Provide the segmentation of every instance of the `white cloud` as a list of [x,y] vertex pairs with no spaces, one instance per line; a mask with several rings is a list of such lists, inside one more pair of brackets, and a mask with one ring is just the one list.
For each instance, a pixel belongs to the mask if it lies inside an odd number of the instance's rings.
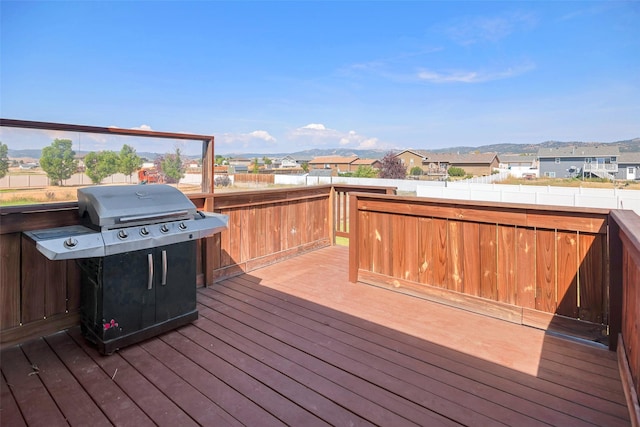
[[422,70],[417,73],[418,80],[434,83],[479,83],[510,78],[523,74],[535,68],[532,63],[526,63],[516,67],[511,67],[504,70],[494,71],[459,71],[437,72],[426,69]]
[[247,133],[226,133],[220,136],[216,136],[216,142],[224,144],[241,144],[245,148],[258,143],[261,141],[272,143],[276,142],[276,138],[271,135],[265,130],[257,130]]
[[308,129],[322,131],[327,130],[325,126],[322,124],[311,123],[307,125],[302,127],[301,129]]
[[326,145],[331,146],[337,144],[343,147],[349,147],[361,149],[389,148],[374,137],[368,137],[359,134],[353,130],[346,132],[328,128],[324,124],[312,123],[296,129],[290,133],[289,137],[294,140],[301,140],[309,143],[309,145]]
[[470,45],[486,41],[491,42],[496,42],[507,37],[512,33],[518,30],[526,30],[534,27],[537,23],[537,19],[534,15],[527,13],[512,13],[499,16],[487,17],[483,16],[467,17],[455,21],[442,30],[446,35],[458,44],[465,45]]
[[143,124],[137,127],[133,127],[132,129],[139,130],[151,131],[153,130],[150,125]]
[[253,138],[260,139],[261,139],[268,142],[274,142],[277,140],[266,131],[262,130],[257,130],[252,132],[251,132],[247,135]]

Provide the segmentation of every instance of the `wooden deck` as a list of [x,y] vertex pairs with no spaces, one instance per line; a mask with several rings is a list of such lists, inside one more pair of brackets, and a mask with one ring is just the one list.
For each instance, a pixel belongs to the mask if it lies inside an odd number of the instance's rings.
[[542,331],[497,320],[371,286],[348,283],[348,250],[338,246],[319,250],[198,290],[200,318],[192,324],[104,358],[85,342],[77,328],[4,350],[1,354],[1,393],[0,426],[38,425],[168,425],[247,425],[251,426],[372,425],[492,425],[625,426],[630,424],[614,352],[549,335]]

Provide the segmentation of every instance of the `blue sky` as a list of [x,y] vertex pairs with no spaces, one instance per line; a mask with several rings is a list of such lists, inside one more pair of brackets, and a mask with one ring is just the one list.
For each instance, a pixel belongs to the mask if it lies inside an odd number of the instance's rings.
[[[609,142],[640,137],[640,2],[603,1],[403,2],[300,2],[142,1],[138,2],[1,1],[0,115],[6,118],[216,135],[216,153],[239,152],[281,153],[313,148],[423,149],[503,143],[536,143],[548,140]],[[10,136],[5,129],[0,137],[11,148]]]

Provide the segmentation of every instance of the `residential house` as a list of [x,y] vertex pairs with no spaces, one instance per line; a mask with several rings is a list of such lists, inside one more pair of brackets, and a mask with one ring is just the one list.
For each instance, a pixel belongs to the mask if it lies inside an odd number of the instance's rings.
[[618,159],[620,155],[618,146],[602,145],[604,146],[579,146],[555,148],[541,148],[538,152],[538,158],[541,177],[562,178],[567,178],[581,176],[585,176],[615,179],[618,173]]
[[421,168],[425,174],[428,172],[427,167],[426,160],[427,156],[431,154],[427,151],[423,150],[409,149],[401,152],[395,155],[395,157],[400,159],[401,162],[406,168],[407,173],[410,173],[412,168],[417,166]]
[[253,162],[253,159],[243,158],[230,158],[228,161],[229,165],[234,166],[243,166],[248,168]]
[[296,158],[290,155],[287,155],[280,159],[280,167],[283,168],[295,168],[300,166],[301,165],[297,163]]
[[359,159],[357,156],[351,156],[347,157],[339,156],[323,156],[321,157],[317,157],[310,161],[309,164],[310,169],[331,169],[333,174],[336,175],[340,173],[349,172],[351,168],[350,164]]
[[467,175],[479,176],[483,176],[492,174],[494,170],[498,168],[500,163],[497,153],[471,153],[467,154],[447,153],[433,153],[429,154],[426,161],[427,168],[427,174],[434,175],[446,175],[448,170],[452,167],[458,167],[463,169]]
[[374,169],[381,169],[382,165],[381,161],[377,159],[357,159],[350,164],[350,172],[354,172],[357,171],[360,166],[366,167],[368,166]]
[[532,155],[500,155],[499,170],[508,171],[510,175],[519,178],[533,178],[537,177],[539,173],[537,156]]
[[618,161],[618,172],[616,175],[616,179],[627,180],[640,180],[640,152],[626,152],[620,154]]

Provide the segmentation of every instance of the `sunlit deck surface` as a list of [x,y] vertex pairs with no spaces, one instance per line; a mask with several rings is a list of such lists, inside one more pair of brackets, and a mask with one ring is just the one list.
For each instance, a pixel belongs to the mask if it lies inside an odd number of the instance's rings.
[[550,335],[542,331],[497,320],[368,285],[347,282],[348,249],[331,246],[220,283],[198,292],[200,318],[193,324],[103,357],[85,343],[77,328],[4,350],[1,355],[2,387],[0,422],[1,426],[38,425],[210,425],[272,426],[351,425],[495,425],[622,426],[630,424],[614,352]]

